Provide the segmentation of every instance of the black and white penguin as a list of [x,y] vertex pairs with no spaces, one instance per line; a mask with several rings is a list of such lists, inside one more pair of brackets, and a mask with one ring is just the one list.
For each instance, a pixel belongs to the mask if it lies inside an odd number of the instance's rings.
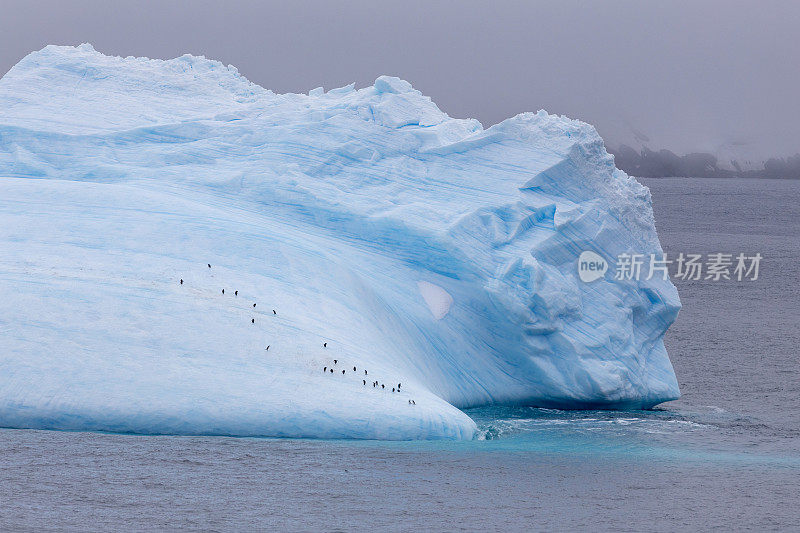
[[324,342],[323,345],[323,347],[327,347],[327,342]]
[[224,295],[225,294],[225,290],[223,288],[222,290],[222,294]]
[[211,265],[209,264],[207,265],[210,270],[211,266]]
[[326,365],[323,369],[324,372],[327,372],[327,367]]
[[269,344],[266,348],[266,351],[268,351],[270,347],[270,346]]
[[364,387],[366,384],[366,380],[362,380]]
[[273,314],[276,315],[277,314],[276,310],[273,309]]
[[180,284],[182,285],[184,283],[183,279],[180,279]]
[[346,372],[343,368],[342,373],[342,374],[346,374],[344,373]]
[[254,325],[255,320],[253,319],[255,318],[251,319],[251,323],[253,323]]
[[238,290],[235,291],[235,296],[238,296]]

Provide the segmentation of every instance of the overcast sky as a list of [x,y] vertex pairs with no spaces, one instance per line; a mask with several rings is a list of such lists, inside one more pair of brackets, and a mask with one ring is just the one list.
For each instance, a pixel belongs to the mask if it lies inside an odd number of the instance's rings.
[[225,1],[17,1],[0,0],[0,71],[5,72],[27,53],[49,44],[77,44],[90,41],[102,53],[167,58],[192,53],[234,64],[248,79],[277,92],[304,92],[321,85],[327,89],[355,82],[358,87],[370,84],[381,74],[399,75],[429,96],[452,117],[477,117],[486,127],[519,112],[544,109],[594,123],[610,145],[631,140],[635,129],[647,135],[650,148],[668,148],[680,153],[715,150],[723,143],[745,143],[745,152],[764,156],[800,153],[800,1],[558,1],[548,2],[446,1],[305,1],[275,2]]

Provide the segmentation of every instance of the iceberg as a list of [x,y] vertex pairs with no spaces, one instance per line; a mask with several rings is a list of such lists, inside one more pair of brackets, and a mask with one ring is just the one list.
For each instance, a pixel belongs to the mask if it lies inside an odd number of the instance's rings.
[[[648,189],[618,169],[593,126],[546,112],[524,113],[485,129],[477,120],[451,118],[405,80],[381,75],[370,87],[317,88],[306,94],[276,94],[249,81],[233,67],[190,54],[171,60],[105,56],[86,44],[77,47],[49,46],[22,59],[0,82],[0,426],[141,433],[372,439],[471,439],[477,426],[461,409],[496,404],[569,408],[641,409],[679,397],[678,385],[662,339],[681,307],[675,286],[665,278],[616,279],[612,268],[620,253],[661,254]],[[585,283],[578,276],[578,257],[588,251],[612,265],[597,279]]]

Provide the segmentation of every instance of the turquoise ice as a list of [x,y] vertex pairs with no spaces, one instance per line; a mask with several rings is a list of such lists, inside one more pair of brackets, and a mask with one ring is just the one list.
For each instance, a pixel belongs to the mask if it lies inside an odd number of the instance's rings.
[[[477,120],[452,119],[403,79],[382,76],[367,88],[314,89],[307,94],[276,94],[248,81],[232,67],[200,57],[185,56],[167,61],[106,56],[85,45],[77,47],[49,46],[22,59],[0,82],[0,426],[151,433],[383,439],[473,438],[477,427],[461,408],[493,404],[580,408],[648,408],[680,395],[662,337],[681,308],[675,286],[663,279],[615,280],[612,270],[619,253],[661,254],[648,189],[616,168],[593,126],[544,112],[519,114],[485,130]],[[612,266],[602,278],[585,284],[578,277],[577,260],[584,250],[598,254]]]

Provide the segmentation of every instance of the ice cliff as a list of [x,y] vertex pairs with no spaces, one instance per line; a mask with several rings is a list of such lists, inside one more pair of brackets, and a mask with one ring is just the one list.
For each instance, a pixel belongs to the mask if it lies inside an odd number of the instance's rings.
[[[612,268],[619,253],[661,254],[648,190],[618,169],[590,125],[542,112],[521,114],[486,129],[476,120],[452,119],[403,79],[383,76],[366,88],[313,89],[307,94],[276,94],[248,81],[232,67],[200,57],[186,56],[170,60],[108,57],[85,45],[76,47],[49,46],[24,58],[0,80],[0,426],[157,433],[396,439],[473,437],[476,425],[459,408],[497,403],[576,408],[647,408],[680,395],[662,338],[681,306],[674,285],[660,279],[615,281]],[[589,249],[612,265],[604,277],[588,284],[578,279],[577,257]]]

